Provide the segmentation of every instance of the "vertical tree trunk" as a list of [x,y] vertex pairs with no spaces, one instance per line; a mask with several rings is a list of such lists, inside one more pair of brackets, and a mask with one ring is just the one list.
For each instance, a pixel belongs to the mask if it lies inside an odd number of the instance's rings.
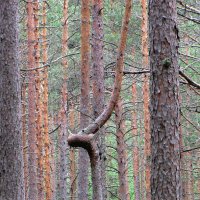
[[18,25],[17,27],[18,19],[18,0],[0,0],[0,68],[0,134],[0,199],[5,200],[24,200],[24,186],[23,163],[22,143],[21,126],[21,109],[20,88],[19,79],[20,79],[18,63]]
[[[44,146],[44,151],[45,153],[44,158],[44,162],[45,176],[44,174],[45,190],[46,200],[51,200],[52,196],[51,182],[51,178],[50,159],[50,142],[48,126],[48,67],[45,67],[43,73],[43,113],[44,133],[44,140],[43,138]],[[47,16],[46,17],[47,8],[46,10],[47,4],[45,0],[43,0],[42,9],[42,27],[43,25],[42,34],[42,60],[45,65],[47,62],[47,30],[46,26]]]
[[180,149],[179,126],[179,85],[178,76],[179,72],[178,59],[178,32],[176,24],[177,17],[176,10],[176,0],[166,1],[162,0],[158,1],[154,0],[150,0],[149,4],[150,40],[150,51],[151,83],[151,151],[152,155],[151,174],[151,196],[152,200],[162,199],[173,200],[178,200],[182,199],[181,192],[180,169]]
[[[144,74],[143,92],[144,110],[144,129],[145,147],[144,145],[145,151],[145,178],[146,196],[146,200],[150,200],[151,199],[150,186],[150,128],[149,124],[150,119],[149,112],[149,78],[148,74]],[[147,17],[147,1],[145,0],[141,0],[142,12],[142,23],[141,27],[142,33],[142,49],[143,59],[142,63],[144,68],[147,69],[148,69],[149,65],[148,58],[148,30],[147,26],[148,22]]]
[[[36,108],[35,101],[35,97],[36,93],[35,88],[35,72],[34,70],[30,70],[28,76],[29,76],[28,91],[28,164],[29,176],[28,174],[29,180],[29,190],[28,199],[31,200],[35,200],[38,198],[37,195],[38,194],[37,187],[37,159],[36,155],[37,145],[36,131],[35,116],[36,118],[35,112]],[[34,47],[36,38],[35,37],[34,7],[34,2],[32,1],[28,1],[27,4],[27,19],[28,51],[28,65],[30,69],[36,68],[35,67],[35,51]]]
[[[44,195],[43,176],[43,157],[42,150],[43,152],[42,132],[42,125],[43,127],[42,120],[42,107],[41,102],[42,104],[41,85],[41,74],[40,69],[37,69],[35,73],[35,79],[36,99],[36,118],[35,118],[37,142],[37,182],[38,198],[40,199],[44,199]],[[34,47],[35,51],[35,66],[36,68],[40,67],[40,49],[39,38],[40,40],[39,31],[39,4],[38,0],[36,0],[34,1],[35,7],[34,11],[34,16],[35,30],[34,28],[35,34],[35,43]]]
[[[103,30],[103,22],[102,17],[103,1],[101,0],[93,0],[92,3],[92,20],[93,18],[92,25],[92,46],[91,50],[92,58],[92,76],[93,84],[92,82],[93,98],[93,112],[94,118],[96,118],[103,112],[104,108],[104,75],[103,54],[103,37],[104,39]],[[107,199],[106,180],[105,149],[105,137],[104,128],[100,129],[100,133],[97,141],[97,145],[99,149],[99,155],[101,155],[99,159],[100,165],[99,173],[101,182],[103,195],[103,199]]]
[[[71,148],[70,151],[70,200],[76,200],[76,171],[75,149]],[[73,104],[69,115],[70,130],[71,128],[72,132],[74,132],[75,126],[75,115],[74,108]]]
[[26,92],[27,86],[26,88],[26,83],[23,82],[22,85],[21,90],[22,88],[22,96],[21,94],[22,102],[22,136],[23,152],[24,169],[24,186],[25,200],[28,200],[28,165],[27,148],[27,127],[26,129],[27,121],[27,114],[26,116],[27,108],[27,101],[26,97],[27,91]]
[[[67,70],[68,66],[67,59],[63,57],[62,61],[63,73],[64,77],[63,78],[63,82],[61,94],[62,94],[61,101],[61,107],[62,105],[61,112],[61,128],[59,144],[60,150],[60,175],[59,186],[60,200],[64,200],[68,199],[67,190],[67,184],[68,170],[67,161],[68,155],[68,151],[67,136],[68,138],[67,129]],[[64,0],[63,9],[63,24],[62,43],[62,56],[66,56],[68,49],[67,50],[68,31],[68,20],[67,22],[68,16],[68,0]]]
[[130,200],[130,196],[129,189],[127,173],[127,160],[126,149],[124,139],[125,124],[123,117],[122,101],[120,97],[115,107],[115,118],[117,130],[116,135],[117,143],[118,167],[119,183],[119,187],[118,194],[120,199],[125,200]]
[[[90,46],[90,40],[89,42],[90,34],[90,0],[82,0],[81,11],[81,97],[80,108],[81,112],[80,117],[80,128],[82,129],[88,126],[89,122],[89,120],[87,116],[89,113],[89,100],[90,102],[89,93],[89,68]],[[79,150],[78,161],[78,199],[87,200],[88,198],[88,176],[89,160],[88,155],[85,149],[81,149]]]
[[134,107],[134,109],[132,115],[132,124],[133,128],[132,132],[133,136],[133,163],[134,181],[134,186],[135,196],[135,200],[140,200],[140,185],[139,168],[139,146],[138,142],[137,119],[136,105],[137,95],[137,90],[136,83],[137,82],[133,81],[132,86],[132,100]]

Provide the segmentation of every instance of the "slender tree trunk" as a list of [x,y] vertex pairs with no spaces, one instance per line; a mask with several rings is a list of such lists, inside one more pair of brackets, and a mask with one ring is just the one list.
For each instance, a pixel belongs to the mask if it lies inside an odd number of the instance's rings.
[[140,200],[140,185],[139,168],[139,146],[138,142],[137,119],[136,105],[137,95],[137,90],[136,83],[137,82],[133,81],[132,86],[132,100],[134,107],[134,109],[132,115],[132,124],[133,128],[132,132],[133,136],[133,163],[134,181],[134,186],[135,196],[135,200]]
[[22,121],[22,136],[23,152],[24,169],[24,186],[25,200],[28,200],[28,165],[27,148],[27,127],[26,129],[27,123],[27,114],[26,116],[27,108],[27,97],[26,99],[27,90],[26,92],[27,88],[26,83],[23,82],[22,85],[21,89],[22,89]]
[[[35,88],[35,72],[34,70],[30,70],[28,76],[29,76],[28,91],[28,164],[29,176],[28,174],[29,180],[29,190],[28,199],[31,200],[37,200],[38,196],[37,185],[37,158],[36,154],[37,148],[36,127],[35,120],[36,115],[35,114],[36,107],[35,102],[35,97],[36,93]],[[30,69],[36,68],[35,67],[36,62],[35,59],[35,48],[34,50],[36,38],[35,37],[35,32],[34,9],[34,2],[32,1],[28,1],[27,4],[27,28],[28,34],[27,32],[28,38],[28,65]]]
[[[150,128],[149,124],[150,119],[149,112],[149,78],[148,74],[144,74],[143,92],[144,110],[144,128],[145,148],[145,178],[146,196],[146,200],[150,200],[151,199],[150,186]],[[149,68],[148,55],[148,30],[147,26],[148,22],[147,17],[147,1],[145,0],[141,0],[142,12],[142,24],[141,28],[142,32],[142,47],[143,61],[142,63],[144,68],[147,69]]]
[[18,60],[18,25],[17,27],[18,19],[18,0],[12,0],[3,1],[5,0],[0,0],[0,128],[0,195],[0,199],[5,200],[24,200],[24,184],[23,161],[22,139],[21,128],[21,109],[20,86],[19,82],[20,78]]
[[[40,199],[44,199],[44,195],[43,176],[43,157],[42,150],[43,152],[42,132],[42,125],[43,127],[42,120],[42,107],[41,102],[42,104],[41,85],[41,74],[40,69],[37,69],[35,73],[35,79],[36,99],[36,119],[35,119],[37,139],[37,182],[38,198]],[[36,0],[34,1],[35,7],[34,12],[35,10],[34,16],[35,30],[34,28],[35,34],[35,43],[34,47],[35,51],[35,66],[36,68],[40,67],[40,51],[39,38],[40,40],[39,31],[39,4],[38,0]]]
[[115,118],[117,130],[116,135],[117,144],[118,166],[119,184],[118,195],[120,199],[125,200],[130,200],[130,196],[129,189],[127,173],[127,162],[126,149],[124,140],[124,136],[125,126],[123,116],[122,102],[121,97],[118,100],[118,102],[115,107]]
[[[77,182],[76,179],[77,178],[76,175],[76,162],[75,153],[75,149],[71,148],[70,151],[70,200],[76,200],[76,187],[77,189],[76,182]],[[71,128],[72,132],[74,132],[75,126],[75,115],[74,108],[73,104],[69,115],[70,130]]]
[[[90,0],[82,0],[81,11],[81,97],[80,108],[81,112],[80,117],[80,128],[82,129],[88,126],[89,122],[89,118],[87,117],[89,113],[89,104],[90,100],[89,93],[89,74],[90,70],[89,69],[90,47],[90,40],[89,42],[90,36]],[[89,160],[88,155],[85,149],[81,149],[79,150],[78,161],[78,199],[87,200],[88,198],[88,176]]]
[[[48,124],[48,67],[45,67],[43,73],[43,113],[44,133],[44,140],[43,138],[44,146],[44,165],[45,173],[44,174],[45,191],[46,200],[51,200],[52,196],[51,182],[51,178],[50,159],[50,142]],[[42,27],[43,25],[42,34],[42,60],[45,65],[47,62],[47,30],[46,26],[47,16],[46,17],[47,8],[46,10],[47,4],[45,0],[43,0],[42,9]]]
[[[67,60],[68,59],[64,58],[62,59],[63,75],[64,75],[63,80],[62,90],[61,93],[62,95],[61,100],[62,98],[61,106],[62,104],[61,113],[61,134],[59,142],[60,152],[60,179],[59,186],[60,200],[64,200],[68,199],[67,190],[68,165],[67,167],[68,160],[68,148],[67,139],[68,135],[67,130],[67,71],[68,65]],[[67,50],[68,31],[68,26],[67,22],[68,16],[68,0],[64,0],[63,11],[63,24],[62,43],[62,56],[66,56],[68,49]]]
[[[93,18],[92,25],[92,47],[91,51],[92,57],[92,76],[93,84],[92,82],[93,98],[93,112],[94,118],[96,118],[103,112],[104,108],[104,75],[103,54],[103,37],[104,39],[103,30],[103,22],[102,17],[103,1],[101,0],[93,0],[92,3],[92,20]],[[100,158],[98,159],[100,163],[100,172],[99,172],[102,188],[103,195],[103,199],[107,199],[106,180],[105,149],[105,132],[103,127],[100,131],[102,133],[100,133],[97,141],[97,145],[99,149],[99,152]]]
[[179,72],[178,59],[178,32],[176,22],[177,18],[176,9],[176,0],[167,1],[161,0],[160,1],[152,0],[149,3],[149,19],[150,27],[149,31],[150,35],[150,53],[151,83],[151,151],[152,155],[151,174],[151,196],[152,200],[162,199],[171,200],[178,200],[182,199],[181,191],[180,168],[180,149],[179,126],[179,85],[178,76]]

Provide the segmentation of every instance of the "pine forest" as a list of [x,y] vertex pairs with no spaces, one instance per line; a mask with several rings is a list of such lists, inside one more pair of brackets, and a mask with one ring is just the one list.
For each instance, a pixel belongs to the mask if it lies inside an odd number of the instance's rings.
[[200,0],[0,0],[0,200],[200,200]]

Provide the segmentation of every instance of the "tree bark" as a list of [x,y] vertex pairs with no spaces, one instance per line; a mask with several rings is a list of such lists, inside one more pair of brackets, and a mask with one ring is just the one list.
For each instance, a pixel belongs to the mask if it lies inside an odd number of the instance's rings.
[[[60,170],[59,189],[60,199],[62,200],[66,200],[68,199],[67,190],[68,192],[67,187],[68,167],[68,148],[67,139],[68,135],[67,128],[67,100],[68,96],[67,85],[67,75],[68,63],[66,58],[62,58],[63,76],[63,83],[61,93],[62,97],[61,98],[61,107],[62,105],[61,112],[61,128],[59,144],[60,152]],[[68,0],[65,0],[63,6],[63,23],[62,44],[62,56],[66,55],[68,51],[67,45],[68,35],[68,23],[67,18],[68,20]]]
[[0,59],[0,128],[0,195],[0,199],[5,200],[24,200],[24,184],[23,161],[22,139],[21,124],[21,109],[20,86],[19,82],[20,78],[18,60],[18,28],[17,24],[18,20],[18,0],[0,0]]
[[[144,146],[145,150],[145,178],[146,196],[146,200],[150,200],[151,199],[150,186],[150,128],[149,124],[150,119],[149,112],[149,78],[148,74],[144,74],[143,91],[143,99],[144,103],[143,108],[144,106],[144,134],[145,142]],[[143,59],[142,64],[144,68],[144,70],[147,70],[149,68],[148,53],[148,30],[147,26],[148,22],[147,17],[147,1],[145,0],[141,0],[142,14],[142,23],[141,27],[142,33],[142,51]]]
[[[50,158],[50,143],[48,123],[48,66],[45,66],[43,72],[43,113],[44,133],[43,139],[44,145],[44,167],[45,171],[44,175],[45,189],[46,200],[51,200],[52,196],[51,181],[51,177]],[[42,60],[44,64],[47,64],[47,57],[48,59],[47,50],[47,30],[46,26],[47,18],[46,14],[47,10],[46,8],[47,6],[46,0],[43,0],[42,5],[42,25],[43,27],[41,35],[42,35]]]
[[[76,200],[76,190],[77,186],[76,182],[77,184],[76,177],[77,179],[76,174],[76,162],[75,153],[75,149],[71,148],[70,151],[70,200]],[[73,104],[69,115],[70,130],[71,128],[72,132],[74,132],[75,126],[75,112]]]
[[27,100],[26,96],[27,92],[27,88],[26,83],[23,82],[21,87],[22,93],[21,97],[22,101],[22,136],[23,152],[24,170],[24,186],[25,200],[28,200],[28,167],[27,146],[27,127],[26,129],[27,123],[27,114],[26,116],[27,108]]
[[125,200],[130,200],[130,195],[129,191],[128,178],[127,173],[128,175],[127,161],[127,157],[125,143],[124,139],[125,123],[123,117],[122,101],[120,97],[119,96],[118,102],[115,107],[116,134],[117,148],[117,152],[118,160],[117,158],[118,164],[118,168],[119,184],[118,195],[120,199]]
[[[90,51],[90,0],[82,0],[81,11],[81,92],[80,111],[81,109],[80,118],[80,128],[82,129],[88,126],[89,122],[89,118],[87,117],[89,113],[90,96],[89,95],[90,87],[89,83],[90,69],[89,65]],[[89,160],[88,155],[85,149],[80,149],[78,155],[78,199],[87,200],[88,198],[88,176]]]
[[136,109],[137,91],[136,83],[137,82],[133,81],[132,86],[132,100],[134,107],[134,109],[132,115],[132,124],[133,128],[132,132],[133,136],[133,163],[134,181],[134,186],[135,200],[140,200],[140,184],[139,167],[139,149],[138,138],[137,133],[138,135],[137,126],[137,114]]
[[150,52],[151,88],[151,102],[150,106],[151,114],[151,151],[152,155],[151,162],[151,199],[154,200],[161,199],[174,200],[178,200],[182,199],[181,192],[180,169],[180,148],[179,125],[179,86],[178,75],[179,71],[178,60],[178,32],[176,22],[177,18],[176,9],[176,0],[169,1],[159,0],[161,1],[150,0],[149,5],[149,19],[150,27],[149,25],[150,41]]
[[[43,173],[43,149],[42,132],[43,128],[42,119],[42,104],[41,85],[41,70],[39,69],[38,68],[35,72],[35,79],[36,99],[36,115],[35,122],[36,126],[37,146],[37,182],[38,198],[40,199],[44,199],[44,195],[43,178],[44,178]],[[40,67],[40,46],[39,41],[40,37],[39,32],[39,1],[37,0],[34,1],[35,6],[34,11],[34,16],[35,30],[34,28],[35,34],[35,43],[34,47],[35,55],[35,66],[36,68]]]
[[[36,127],[35,120],[36,116],[35,113],[36,108],[35,99],[36,92],[35,87],[35,71],[31,70],[28,73],[29,78],[28,89],[28,173],[29,181],[28,199],[31,200],[36,200],[38,199],[37,182],[37,153],[36,155],[37,148]],[[28,65],[29,69],[31,69],[35,68],[36,61],[35,60],[35,48],[34,50],[36,40],[35,35],[34,6],[34,2],[32,1],[28,1],[27,4],[27,25],[28,47]]]
[[[93,106],[93,114],[94,118],[96,118],[103,112],[104,108],[104,94],[105,90],[104,85],[104,73],[103,52],[103,45],[104,47],[103,38],[104,38],[103,31],[103,21],[102,17],[103,1],[101,0],[93,0],[92,3],[92,46],[91,50],[92,58],[92,76]],[[103,199],[107,199],[106,180],[106,173],[105,156],[106,158],[105,151],[105,132],[103,128],[98,133],[99,136],[97,140],[97,145],[99,149],[99,159],[98,159],[100,163],[100,174],[99,172],[101,182]]]

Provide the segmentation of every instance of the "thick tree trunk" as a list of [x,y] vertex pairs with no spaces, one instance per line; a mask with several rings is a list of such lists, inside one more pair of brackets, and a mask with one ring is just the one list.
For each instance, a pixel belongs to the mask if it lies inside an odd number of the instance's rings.
[[133,164],[134,182],[135,200],[140,200],[140,184],[139,167],[139,146],[138,142],[137,119],[136,105],[137,95],[137,90],[136,83],[137,82],[133,81],[132,86],[132,100],[134,107],[134,109],[132,115],[132,123],[133,131],[132,129],[133,139]]
[[[92,3],[92,20],[93,18],[92,25],[92,47],[91,51],[92,57],[92,78],[93,84],[92,82],[93,98],[93,112],[94,118],[96,118],[103,112],[104,108],[104,75],[103,54],[103,37],[104,39],[103,30],[103,22],[102,17],[103,1],[101,0],[93,0]],[[101,189],[103,193],[103,199],[107,198],[106,182],[106,178],[105,151],[105,137],[104,128],[98,131],[100,131],[99,136],[97,141],[97,145],[99,149],[99,154],[100,158],[98,159],[100,163],[99,165],[100,167],[100,177],[102,189]]]
[[[62,94],[61,101],[61,128],[59,144],[60,154],[60,171],[59,175],[60,175],[59,184],[59,188],[60,200],[64,200],[68,199],[67,191],[67,186],[68,168],[67,163],[68,165],[68,148],[67,139],[68,135],[67,130],[67,70],[68,66],[67,59],[63,57],[62,61],[63,73],[64,77],[63,78],[63,82],[61,94]],[[65,0],[63,6],[63,23],[62,44],[62,56],[66,55],[68,51],[67,45],[68,35],[68,24],[67,18],[68,20],[68,0]]]
[[179,72],[178,59],[178,32],[176,24],[177,17],[176,14],[176,0],[166,1],[162,0],[158,1],[154,0],[150,0],[149,5],[149,17],[150,27],[149,31],[150,35],[150,53],[151,83],[151,145],[152,160],[151,169],[151,196],[152,200],[162,199],[165,200],[178,200],[182,199],[181,192],[180,169],[180,149],[179,126],[179,85],[178,76]]
[[17,25],[18,19],[18,0],[0,0],[0,128],[0,195],[0,199],[5,200],[24,200],[24,183],[22,143],[21,126],[21,109],[20,88],[19,79],[20,79],[18,63],[18,29]]
[[127,157],[125,143],[124,139],[125,123],[123,117],[122,101],[120,97],[119,96],[118,102],[115,107],[115,111],[116,131],[117,150],[118,160],[118,168],[119,184],[118,195],[120,199],[125,200],[130,200],[130,196],[129,189],[127,173],[128,173],[127,162]]
[[[82,129],[88,126],[89,122],[89,118],[87,117],[89,113],[89,106],[90,102],[89,91],[90,91],[89,80],[90,66],[89,68],[90,48],[90,0],[82,0],[81,11],[81,94],[80,111],[81,109],[80,118],[80,128]],[[79,150],[78,161],[78,199],[87,200],[88,198],[88,176],[89,160],[88,155],[85,149],[81,149]]]
[[[150,119],[149,112],[149,78],[148,74],[144,74],[143,92],[144,110],[144,129],[145,147],[144,145],[145,151],[145,180],[146,196],[146,200],[150,200],[151,199],[150,186],[150,128],[149,124]],[[147,70],[149,68],[148,53],[148,30],[147,26],[148,22],[147,17],[147,1],[145,0],[141,0],[142,12],[142,23],[141,27],[142,33],[142,51],[143,59],[142,63],[143,67]]]
[[[44,145],[44,167],[45,171],[44,175],[45,189],[46,200],[51,200],[52,196],[51,181],[51,177],[50,158],[50,143],[48,123],[48,67],[45,67],[43,73],[43,113],[44,133],[43,139]],[[47,16],[46,17],[47,8],[46,10],[47,4],[45,0],[43,0],[42,7],[42,25],[43,27],[41,35],[42,35],[42,60],[45,65],[47,62],[47,30],[46,26]]]
[[[36,107],[35,102],[35,97],[36,93],[35,86],[35,71],[31,70],[30,70],[28,76],[29,76],[28,91],[28,160],[29,182],[28,199],[31,200],[37,200],[38,191],[37,190],[37,153],[36,155],[37,147],[36,128],[35,119],[36,115],[35,114]],[[27,19],[28,51],[28,63],[29,69],[35,68],[35,48],[34,50],[36,40],[35,35],[34,6],[34,2],[28,0],[27,5]]]

